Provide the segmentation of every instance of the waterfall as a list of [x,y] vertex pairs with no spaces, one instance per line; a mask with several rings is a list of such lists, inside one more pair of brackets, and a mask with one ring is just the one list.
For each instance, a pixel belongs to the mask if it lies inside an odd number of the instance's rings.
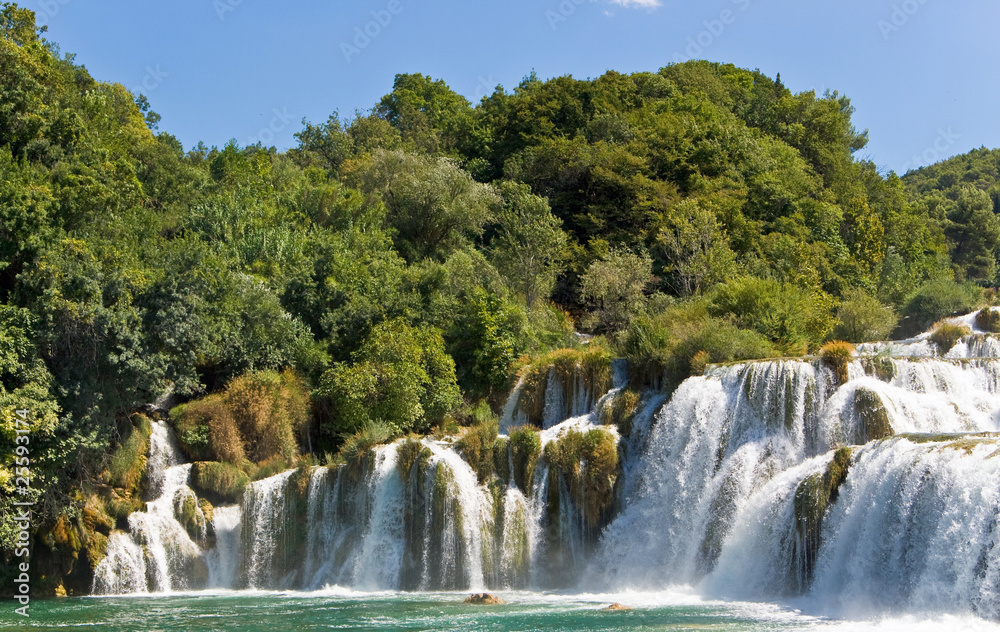
[[926,442],[918,438],[897,437],[861,448],[838,500],[827,517],[830,535],[820,552],[812,597],[836,612],[847,615],[913,610],[953,612],[958,607],[995,620],[1000,614],[1000,438],[984,437],[969,436]]
[[251,484],[244,490],[242,536],[246,543],[244,560],[247,586],[251,588],[285,588],[291,583],[284,575],[289,572],[295,572],[288,560],[289,516],[286,507],[288,482],[295,470],[291,470]]
[[[850,616],[854,607],[872,613],[919,608],[954,612],[955,608],[997,618],[1000,593],[1000,488],[1000,440],[994,434],[1000,427],[1000,363],[991,359],[951,360],[860,357],[850,365],[848,383],[838,386],[828,368],[807,361],[768,361],[711,369],[706,376],[685,380],[658,414],[623,511],[606,530],[590,567],[587,585],[654,588],[675,584],[697,584],[705,595],[756,600],[803,594],[822,610]],[[852,457],[843,456],[846,480],[836,482],[834,449],[860,444]]]
[[[522,451],[515,476],[514,436],[502,435],[491,456],[496,473],[482,480],[453,439],[408,438],[370,449],[359,461],[289,471],[247,485],[240,506],[215,508],[207,518],[187,483],[191,465],[181,464],[166,425],[154,423],[149,464],[150,498],[145,511],[129,517],[130,533],[112,533],[106,557],[95,571],[95,592],[106,594],[210,588],[319,590],[328,587],[411,591],[520,589],[659,590],[676,585],[690,586],[706,597],[745,600],[785,600],[838,617],[928,611],[1000,616],[1000,343],[975,329],[943,357],[926,335],[910,341],[864,345],[840,378],[819,359],[770,360],[709,367],[703,375],[686,379],[671,393],[629,390],[625,361],[616,361],[595,381],[611,390],[594,394],[578,364],[542,365],[518,381],[502,412],[503,431],[534,422],[542,450],[528,466]],[[606,440],[618,464],[605,488],[588,485],[591,463],[583,455],[584,446]]]
[[[192,490],[187,486],[191,464],[179,464],[179,456],[169,429],[163,421],[156,421],[152,426],[147,472],[150,483],[150,493],[157,496],[146,504],[146,511],[131,514],[128,519],[130,534],[112,533],[106,555],[95,570],[94,592],[100,594],[118,594],[122,592],[143,592],[148,589],[159,592],[203,587],[207,577],[207,568],[202,558],[202,551],[191,535],[203,541],[206,535],[205,517]],[[179,522],[178,517],[185,518],[186,525]]]
[[215,537],[215,546],[206,554],[206,562],[208,566],[208,580],[207,587],[211,588],[232,589],[237,587],[237,575],[241,562],[241,542],[242,512],[240,506],[214,508],[212,524]]

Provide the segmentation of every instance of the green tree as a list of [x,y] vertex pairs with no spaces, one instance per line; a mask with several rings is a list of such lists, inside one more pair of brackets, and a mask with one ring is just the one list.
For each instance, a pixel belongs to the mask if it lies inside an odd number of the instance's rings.
[[595,306],[594,314],[586,320],[588,325],[598,331],[607,332],[617,332],[625,329],[634,317],[642,312],[646,304],[645,289],[650,282],[652,275],[652,260],[646,255],[638,255],[627,251],[613,250],[606,257],[591,264],[581,279],[581,297]]
[[992,200],[987,193],[973,188],[966,188],[959,196],[955,207],[948,212],[945,232],[949,239],[952,261],[965,278],[983,280],[992,280],[996,273],[996,262],[995,251],[1000,241],[1000,220],[994,212]]
[[530,310],[537,299],[547,297],[559,271],[559,255],[566,241],[565,235],[560,228],[561,221],[553,216],[546,200],[532,194],[526,185],[509,182],[505,182],[500,186],[501,206],[496,219],[498,223],[490,248],[494,264],[512,289],[524,296],[526,307]]
[[685,200],[674,208],[657,235],[657,248],[662,254],[667,264],[663,270],[671,276],[671,286],[682,296],[692,296],[732,276],[736,268],[735,255],[729,247],[725,233],[719,225],[713,212],[700,206],[696,200]]
[[430,158],[400,151],[377,151],[368,162],[359,167],[353,177],[364,192],[379,195],[388,209],[387,221],[394,230],[397,250],[411,263],[431,256],[440,260],[472,239],[482,234],[485,224],[492,218],[497,197],[492,187],[475,181],[453,161],[445,158]]
[[325,429],[331,435],[350,435],[374,423],[391,428],[395,434],[427,431],[432,425],[440,423],[462,400],[456,383],[454,362],[444,349],[444,343],[440,333],[432,329],[419,331],[397,318],[377,325],[354,355],[351,363],[339,363],[324,374],[320,382],[319,394],[329,399],[333,419]]

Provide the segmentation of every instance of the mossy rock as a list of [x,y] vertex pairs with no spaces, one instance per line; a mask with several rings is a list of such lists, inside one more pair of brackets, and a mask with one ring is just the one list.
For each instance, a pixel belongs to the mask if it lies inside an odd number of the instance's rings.
[[509,448],[511,452],[511,458],[513,469],[511,475],[515,484],[526,495],[530,495],[536,467],[542,452],[542,445],[541,438],[536,429],[529,427],[521,427],[510,430]]
[[930,340],[938,347],[940,353],[943,355],[947,353],[964,337],[972,334],[972,330],[967,326],[948,323],[943,323],[937,327],[930,336]]
[[130,494],[140,494],[145,484],[147,459],[150,445],[151,425],[149,418],[143,415],[134,415],[133,420],[133,427],[128,437],[115,451],[111,457],[108,468],[101,476],[105,481],[117,488],[121,489]]
[[197,542],[202,540],[206,527],[205,518],[199,506],[197,497],[192,493],[186,493],[180,503],[175,512],[177,520],[184,528],[192,540]]
[[218,462],[198,462],[193,464],[191,472],[191,486],[199,495],[204,497],[214,504],[234,504],[239,502],[242,497],[244,489],[250,482],[250,477],[242,470],[233,464]]
[[630,436],[634,417],[641,403],[641,394],[633,388],[627,388],[617,394],[608,408],[607,418],[603,420],[604,425],[612,425],[616,426],[621,436],[626,437]]
[[617,476],[618,460],[617,441],[613,435],[596,427],[585,433],[572,429],[556,440],[546,445],[544,454],[550,465],[549,472],[554,481],[552,489],[558,488],[558,477],[562,477],[575,503],[579,503],[578,508],[584,516],[589,527],[600,528],[609,516],[613,503],[613,491]]
[[427,462],[432,455],[431,450],[424,445],[419,438],[411,437],[400,442],[397,449],[397,471],[401,479],[404,483],[409,479],[413,467],[416,466],[421,470],[425,470]]
[[480,483],[487,483],[493,474],[494,462],[494,455],[498,438],[498,423],[496,419],[489,419],[467,429],[455,445],[457,450],[476,473]]
[[873,376],[882,381],[888,383],[892,381],[896,375],[896,367],[892,358],[885,356],[875,356],[871,357],[865,357],[861,359],[861,363],[865,371],[866,375]]
[[85,550],[89,566],[91,572],[95,571],[97,567],[106,555],[108,543],[108,536],[99,532],[91,533],[85,546]]
[[854,443],[860,445],[868,442],[891,437],[894,433],[885,404],[877,393],[867,388],[860,387],[855,390],[854,400],[855,410],[861,422],[856,434]]
[[978,312],[975,319],[976,327],[983,331],[994,333],[1000,333],[1000,312],[987,307]]
[[813,474],[802,481],[795,492],[794,503],[796,537],[793,559],[802,564],[800,568],[792,569],[792,588],[797,591],[803,591],[810,585],[814,571],[822,536],[822,524],[828,508],[835,503],[839,495],[839,491],[848,476],[853,452],[852,448],[845,447],[837,450],[823,474]]

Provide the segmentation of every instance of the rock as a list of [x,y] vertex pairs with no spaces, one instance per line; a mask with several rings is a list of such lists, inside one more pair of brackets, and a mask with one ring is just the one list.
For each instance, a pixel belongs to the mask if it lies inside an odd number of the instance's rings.
[[628,611],[632,610],[632,608],[621,604],[616,602],[602,609],[602,611]]
[[474,594],[465,599],[464,603],[476,605],[501,605],[506,603],[504,600],[490,593],[477,593],[479,594]]

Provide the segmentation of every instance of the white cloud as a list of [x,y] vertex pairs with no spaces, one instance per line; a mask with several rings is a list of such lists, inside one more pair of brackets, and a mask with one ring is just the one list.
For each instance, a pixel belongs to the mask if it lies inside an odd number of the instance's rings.
[[619,5],[625,8],[631,8],[635,7],[637,8],[654,9],[662,5],[661,0],[610,0],[611,3]]

